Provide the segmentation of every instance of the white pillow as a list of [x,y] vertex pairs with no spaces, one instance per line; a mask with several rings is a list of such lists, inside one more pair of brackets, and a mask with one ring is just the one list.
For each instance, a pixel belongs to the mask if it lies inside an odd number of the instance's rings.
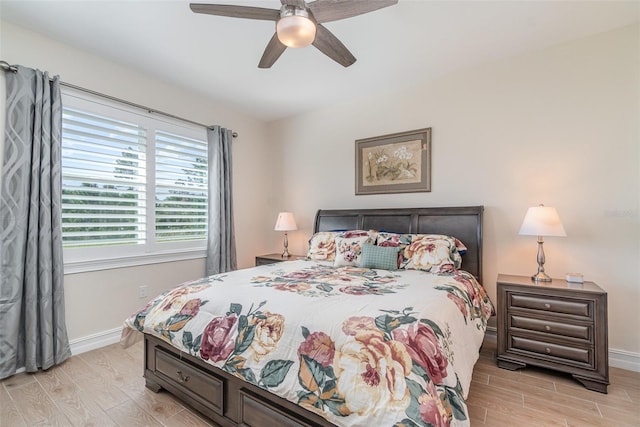
[[309,259],[323,261],[333,261],[335,258],[335,238],[342,233],[336,232],[316,232],[309,241],[309,248],[307,256]]
[[356,231],[354,232],[346,232],[341,235],[336,237],[335,242],[336,251],[335,256],[334,266],[359,266],[362,252],[362,248],[365,243],[373,243],[375,239],[371,237],[369,233],[365,231]]

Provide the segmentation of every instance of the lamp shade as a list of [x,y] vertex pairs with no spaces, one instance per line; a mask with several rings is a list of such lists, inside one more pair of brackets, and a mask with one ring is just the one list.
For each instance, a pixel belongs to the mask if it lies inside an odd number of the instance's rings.
[[540,206],[528,208],[527,212],[524,219],[519,232],[520,235],[551,236],[567,236],[557,212],[554,207],[548,207],[541,205]]
[[305,47],[311,44],[315,40],[316,32],[316,26],[307,16],[293,15],[282,17],[277,23],[276,28],[277,36],[281,43],[288,47],[296,48]]
[[297,227],[293,213],[289,212],[279,212],[276,223],[274,229],[276,231],[292,231],[297,230]]

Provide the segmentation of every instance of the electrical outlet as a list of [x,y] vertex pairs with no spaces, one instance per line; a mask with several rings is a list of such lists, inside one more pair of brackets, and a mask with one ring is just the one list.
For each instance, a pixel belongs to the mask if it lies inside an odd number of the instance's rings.
[[148,296],[148,286],[144,285],[140,285],[142,286],[139,286],[139,293],[138,291],[139,298],[147,298]]

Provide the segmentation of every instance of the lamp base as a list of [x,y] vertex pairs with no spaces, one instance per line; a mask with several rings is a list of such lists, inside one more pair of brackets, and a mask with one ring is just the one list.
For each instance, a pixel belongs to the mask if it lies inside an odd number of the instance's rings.
[[538,265],[538,270],[536,274],[532,276],[532,280],[536,282],[550,282],[553,280],[545,272],[544,270],[545,256],[543,248],[543,237],[538,235],[538,241],[537,239],[538,247],[537,259]]
[[288,259],[289,258],[288,245],[288,239],[286,231],[284,234],[284,249],[282,254],[282,258],[284,259]]
[[539,271],[539,272],[532,276],[531,278],[533,281],[540,282],[551,282],[552,280],[552,278],[542,271],[543,272]]

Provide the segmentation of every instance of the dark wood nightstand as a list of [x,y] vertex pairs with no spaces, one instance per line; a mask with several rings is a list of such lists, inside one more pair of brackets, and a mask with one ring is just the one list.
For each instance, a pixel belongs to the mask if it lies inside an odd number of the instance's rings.
[[255,257],[255,265],[257,266],[271,264],[286,261],[296,260],[300,258],[306,258],[300,255],[290,254],[288,258],[283,258],[281,253],[270,253],[272,254],[260,255]]
[[588,389],[606,393],[609,382],[608,353],[607,293],[593,282],[571,283],[557,278],[550,282],[533,282],[530,277],[500,274],[497,281],[497,306],[498,316],[497,323],[498,367],[515,370],[531,365],[562,371],[570,374]]

